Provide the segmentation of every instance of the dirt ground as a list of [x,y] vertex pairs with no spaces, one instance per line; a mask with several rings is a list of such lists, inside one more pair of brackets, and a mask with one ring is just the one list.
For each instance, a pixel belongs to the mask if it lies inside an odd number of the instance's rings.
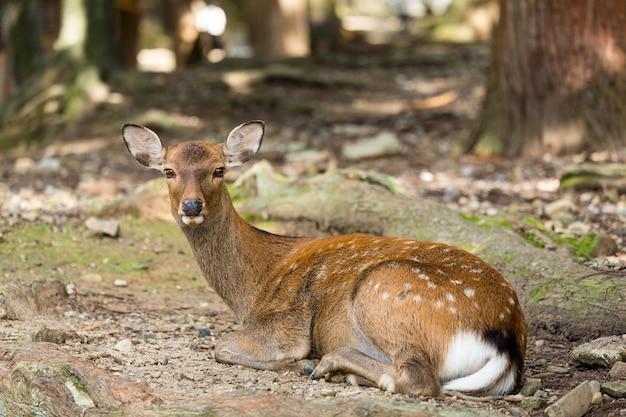
[[[0,250],[2,260],[0,290],[12,282],[28,283],[38,279],[61,279],[70,291],[69,299],[50,315],[23,321],[0,319],[0,339],[9,344],[35,337],[43,327],[55,330],[60,348],[107,371],[148,385],[158,396],[190,401],[232,393],[260,392],[309,398],[335,397],[380,399],[410,402],[460,403],[476,409],[497,411],[512,415],[541,416],[544,411],[521,408],[518,397],[482,402],[454,397],[427,400],[338,383],[309,380],[305,377],[217,364],[212,358],[215,339],[238,326],[228,309],[203,280],[182,237],[173,224],[161,221],[169,215],[160,211],[147,219],[133,217],[127,212],[108,212],[106,217],[120,220],[122,229],[119,238],[95,236],[84,229],[84,220],[117,199],[126,199],[130,192],[156,174],[140,168],[126,151],[117,132],[123,122],[143,123],[158,131],[166,141],[203,137],[223,138],[236,124],[253,119],[265,119],[268,129],[260,158],[267,158],[284,175],[302,175],[325,169],[327,163],[374,170],[394,175],[415,187],[418,198],[435,198],[469,214],[491,214],[509,209],[545,220],[545,205],[568,198],[572,201],[571,215],[591,230],[609,235],[618,247],[617,253],[587,261],[599,268],[623,268],[625,200],[618,190],[558,190],[558,176],[565,166],[591,158],[608,160],[620,153],[547,157],[542,161],[487,159],[455,153],[479,108],[488,53],[486,46],[454,46],[422,45],[416,48],[278,64],[230,64],[192,69],[178,74],[127,74],[112,80],[112,100],[75,128],[41,146],[5,153],[0,160],[1,191]],[[542,377],[547,404],[585,380],[607,381],[607,370],[578,369],[571,364],[568,352],[581,341],[569,341],[557,334],[531,334],[525,375]],[[395,132],[405,148],[400,154],[349,161],[342,157],[342,144],[383,131]],[[589,416],[626,416],[626,400],[606,400],[603,405],[590,408]],[[305,148],[330,157],[319,165],[295,162],[288,157]],[[53,161],[53,166],[42,169],[42,161]],[[34,166],[17,169],[20,162],[28,165],[30,159]]]

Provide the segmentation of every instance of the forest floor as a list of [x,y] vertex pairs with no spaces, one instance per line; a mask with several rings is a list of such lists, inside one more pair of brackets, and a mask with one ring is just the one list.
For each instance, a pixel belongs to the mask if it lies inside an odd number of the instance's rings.
[[[222,365],[211,359],[215,338],[238,327],[232,314],[202,279],[184,239],[170,219],[166,202],[134,201],[135,212],[124,205],[138,186],[159,175],[141,168],[126,151],[118,130],[123,123],[145,124],[159,133],[166,143],[199,137],[222,140],[233,127],[248,120],[261,119],[267,123],[266,138],[257,160],[266,159],[285,176],[311,175],[336,166],[372,170],[396,176],[420,198],[436,199],[470,216],[510,212],[534,218],[548,229],[576,237],[591,233],[607,236],[614,250],[582,260],[599,269],[624,267],[626,200],[618,189],[559,189],[559,177],[566,167],[589,160],[608,161],[617,156],[609,152],[532,160],[476,157],[457,152],[481,106],[488,55],[487,46],[420,45],[416,47],[280,63],[225,63],[168,74],[124,73],[111,80],[112,95],[79,125],[48,138],[41,144],[0,154],[0,291],[15,281],[25,286],[36,280],[58,279],[65,283],[70,296],[50,314],[28,320],[9,320],[7,311],[0,308],[0,339],[14,345],[40,334],[43,327],[64,333],[58,342],[60,349],[108,371],[147,385],[157,397],[192,402],[223,395],[257,393],[314,398],[360,398],[440,404],[459,403],[479,411],[532,416],[544,415],[542,409],[524,409],[515,399],[480,402],[454,397],[427,400],[338,383],[311,381],[301,376]],[[607,381],[607,370],[580,369],[571,364],[569,353],[580,341],[568,340],[558,334],[531,334],[527,355],[526,376],[542,375],[546,403],[552,402],[584,380]],[[350,160],[345,145],[370,137],[392,141],[395,151]],[[85,219],[97,215],[121,222],[121,231],[115,238],[94,234],[85,227]],[[626,415],[626,400],[606,399],[604,404],[591,407],[588,416]],[[560,250],[547,243],[546,250]]]

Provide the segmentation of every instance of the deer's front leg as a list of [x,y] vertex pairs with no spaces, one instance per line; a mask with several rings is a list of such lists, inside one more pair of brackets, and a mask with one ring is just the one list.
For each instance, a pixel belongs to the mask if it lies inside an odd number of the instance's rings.
[[317,365],[318,360],[305,359],[310,351],[310,341],[308,335],[297,332],[297,335],[291,334],[287,336],[284,328],[276,329],[265,327],[256,328],[245,327],[241,330],[222,336],[216,343],[214,356],[217,362],[235,365],[240,365],[262,370],[283,371],[290,371],[306,375],[310,375]]

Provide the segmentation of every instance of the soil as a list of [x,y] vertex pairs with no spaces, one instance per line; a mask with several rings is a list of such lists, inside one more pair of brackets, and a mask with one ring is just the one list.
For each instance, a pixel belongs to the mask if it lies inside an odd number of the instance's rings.
[[[255,370],[215,363],[212,356],[215,338],[238,328],[232,314],[201,277],[175,225],[163,222],[167,210],[137,219],[135,212],[105,212],[123,223],[119,238],[95,236],[84,230],[84,220],[115,199],[126,199],[132,190],[157,174],[140,168],[123,147],[118,128],[124,122],[147,124],[169,143],[190,138],[223,138],[233,126],[248,120],[263,119],[268,125],[261,157],[269,160],[284,175],[303,175],[326,169],[328,164],[373,170],[400,177],[405,183],[413,185],[419,198],[436,198],[470,215],[514,211],[548,222],[545,205],[567,198],[573,202],[569,215],[596,233],[608,235],[617,246],[617,253],[585,260],[599,268],[623,268],[625,199],[616,189],[559,190],[559,173],[570,164],[586,160],[619,159],[619,152],[546,158],[542,161],[477,157],[456,152],[480,106],[488,53],[487,46],[420,45],[414,48],[346,56],[342,55],[281,64],[231,62],[172,74],[124,74],[111,81],[113,99],[101,105],[79,125],[39,145],[15,150],[0,156],[2,204],[0,252],[3,261],[0,289],[14,281],[27,285],[37,279],[62,279],[70,293],[66,301],[49,313],[24,320],[10,320],[5,310],[0,325],[0,337],[8,346],[36,338],[43,328],[52,329],[53,340],[65,351],[111,373],[148,385],[157,397],[189,401],[235,393],[264,393],[311,398],[337,397],[378,399],[409,402],[460,403],[476,409],[531,416],[543,415],[543,409],[523,409],[516,396],[482,402],[451,396],[436,399],[421,399],[338,382],[313,381],[298,375]],[[585,380],[607,381],[609,371],[577,368],[570,363],[569,351],[579,343],[555,334],[531,334],[525,376],[541,375],[546,403],[550,403]],[[383,131],[395,132],[405,148],[401,154],[349,161],[342,157],[342,144]],[[287,157],[303,148],[331,155],[326,164],[309,166],[305,171]],[[604,405],[591,407],[588,416],[626,415],[626,401],[606,398]],[[33,169],[16,170],[19,160],[34,160]],[[42,168],[41,161],[60,161],[60,167]],[[425,100],[443,96],[443,105]],[[128,339],[131,347],[117,344]]]

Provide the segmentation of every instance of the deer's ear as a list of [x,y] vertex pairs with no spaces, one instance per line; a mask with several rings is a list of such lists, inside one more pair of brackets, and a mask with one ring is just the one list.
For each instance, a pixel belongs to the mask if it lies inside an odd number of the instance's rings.
[[254,157],[260,148],[264,132],[264,122],[258,120],[242,124],[231,131],[226,141],[222,146],[223,153],[226,160],[227,168],[238,166],[245,163]]
[[122,136],[129,151],[139,163],[147,167],[161,171],[164,165],[167,148],[163,144],[155,132],[145,127],[132,124],[125,124],[122,128]]

